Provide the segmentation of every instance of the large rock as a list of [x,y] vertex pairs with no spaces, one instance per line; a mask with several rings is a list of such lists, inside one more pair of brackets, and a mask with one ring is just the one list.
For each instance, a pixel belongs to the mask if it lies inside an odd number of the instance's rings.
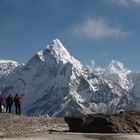
[[122,112],[119,114],[112,115],[94,114],[89,114],[82,117],[67,116],[65,117],[65,121],[67,122],[69,126],[69,130],[74,132],[78,132],[95,133],[140,133],[140,112],[134,111],[125,111],[127,112]]
[[81,131],[82,133],[83,129],[84,119],[83,117],[73,116],[68,116],[64,117],[65,120],[68,124],[70,131],[79,132]]

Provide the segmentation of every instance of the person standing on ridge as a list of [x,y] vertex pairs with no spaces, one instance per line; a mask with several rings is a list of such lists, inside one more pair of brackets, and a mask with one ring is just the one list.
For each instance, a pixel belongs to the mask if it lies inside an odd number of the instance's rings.
[[0,92],[0,114],[2,111],[2,107],[3,97],[2,92]]
[[15,107],[15,111],[17,115],[20,115],[21,113],[21,101],[23,98],[23,93],[20,97],[17,93],[14,98]]
[[10,93],[9,95],[6,99],[6,113],[7,113],[9,109],[9,113],[11,113],[11,108],[13,104],[13,95],[12,97]]

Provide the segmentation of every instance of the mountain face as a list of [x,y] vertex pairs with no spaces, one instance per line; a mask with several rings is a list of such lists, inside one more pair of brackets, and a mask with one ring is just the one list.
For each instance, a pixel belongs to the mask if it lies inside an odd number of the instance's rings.
[[90,66],[88,66],[88,69],[99,76],[103,77],[104,78],[109,79],[120,86],[124,89],[128,91],[130,91],[131,88],[132,90],[132,86],[130,82],[130,79],[128,79],[128,75],[132,72],[131,71],[126,69],[123,64],[117,61],[113,60],[112,60],[108,67],[104,68],[97,67],[93,68]]
[[9,60],[0,60],[0,78],[3,76],[5,76],[12,72],[16,67],[20,66],[20,64],[18,62]]
[[138,99],[140,99],[140,73],[132,72],[127,75],[128,77],[128,79],[130,83],[131,91],[130,89],[132,96],[133,96]]
[[112,60],[108,67],[104,68],[88,66],[88,69],[92,72],[104,78],[109,79],[121,87],[125,90],[129,92],[134,98],[140,98],[140,86],[139,88],[140,82],[140,73],[134,72],[131,71],[125,68],[123,64],[117,61],[113,60]]
[[30,59],[28,63],[19,67],[15,69],[9,74],[4,76],[0,81],[0,87],[4,92],[5,95],[11,94],[15,95],[15,93],[24,94],[24,99],[22,103],[23,113],[27,115],[42,115],[47,114],[50,116],[64,116],[70,114],[84,114],[93,112],[97,112],[102,113],[111,114],[119,112],[123,110],[131,109],[136,107],[134,95],[130,94],[130,83],[128,80],[127,75],[130,74],[120,63],[119,65],[114,60],[107,70],[98,70],[90,71],[84,68],[80,62],[70,55],[58,39],[56,39],[44,50],[39,52],[34,56]]

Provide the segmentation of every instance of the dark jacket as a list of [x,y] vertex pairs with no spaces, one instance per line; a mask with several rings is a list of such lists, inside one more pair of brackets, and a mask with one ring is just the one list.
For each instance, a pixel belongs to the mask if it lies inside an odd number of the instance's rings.
[[6,99],[6,104],[12,105],[13,103],[13,97],[12,96],[8,96]]

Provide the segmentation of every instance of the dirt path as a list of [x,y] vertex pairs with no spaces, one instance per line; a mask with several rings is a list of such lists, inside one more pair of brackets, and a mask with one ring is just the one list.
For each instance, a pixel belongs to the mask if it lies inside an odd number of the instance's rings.
[[21,137],[15,138],[5,138],[2,140],[20,140],[18,139],[23,140],[140,140],[140,135],[132,135],[128,134],[130,135],[120,134],[113,135],[111,134],[84,134],[80,133],[82,134],[74,133],[75,134],[71,133],[51,133],[46,134],[43,134],[31,136],[22,137],[21,139]]

